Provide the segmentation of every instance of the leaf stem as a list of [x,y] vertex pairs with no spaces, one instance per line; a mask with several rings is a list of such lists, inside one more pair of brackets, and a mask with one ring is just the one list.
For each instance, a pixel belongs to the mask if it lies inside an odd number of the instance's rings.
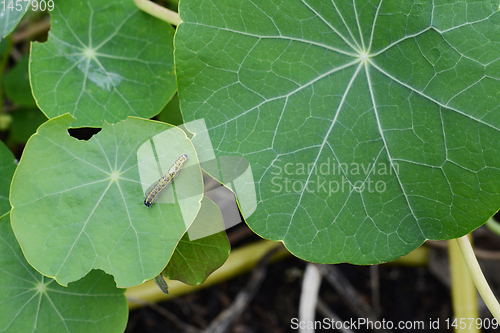
[[500,320],[500,305],[498,301],[489,286],[483,274],[476,257],[475,256],[470,242],[466,234],[465,236],[456,239],[459,247],[462,253],[463,258],[466,264],[470,274],[479,292],[488,308],[492,314],[496,319]]
[[133,0],[138,8],[148,14],[157,18],[173,25],[178,26],[182,21],[178,13],[161,6],[148,0]]
[[156,283],[161,290],[165,295],[168,295],[168,285],[167,283],[164,279],[162,273],[161,273],[154,278],[154,279]]

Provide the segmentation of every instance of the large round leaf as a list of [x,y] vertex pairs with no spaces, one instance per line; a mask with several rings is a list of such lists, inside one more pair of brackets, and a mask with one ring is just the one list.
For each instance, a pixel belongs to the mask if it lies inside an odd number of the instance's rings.
[[399,0],[343,1],[295,0],[291,1],[235,0],[201,1],[185,0],[180,3],[181,24],[176,35],[176,68],[181,106],[185,121],[204,118],[217,154],[243,156],[251,162],[259,202],[258,209],[246,220],[253,230],[267,239],[282,240],[296,256],[312,261],[367,264],[388,261],[406,254],[427,239],[443,239],[460,237],[483,223],[500,208],[500,75],[499,4],[491,1],[427,1]]
[[55,333],[62,332],[66,333],[87,332],[123,332],[127,321],[128,311],[124,290],[117,289],[111,276],[105,274],[101,271],[92,271],[84,278],[79,281],[71,283],[67,288],[58,285],[53,279],[47,278],[36,271],[26,260],[12,231],[8,214],[0,218],[0,272],[2,272],[2,281],[0,285],[0,332],[48,332]]
[[[12,182],[11,195],[13,229],[29,262],[42,274],[54,278],[63,285],[81,278],[91,270],[99,268],[114,276],[118,287],[127,287],[139,284],[158,275],[165,266],[180,239],[197,214],[203,194],[203,183],[193,146],[181,129],[157,122],[135,118],[130,118],[113,125],[106,124],[100,132],[87,141],[80,141],[68,135],[67,127],[75,119],[67,114],[44,123],[28,142]],[[176,159],[183,154],[188,154],[189,158],[173,184],[159,197],[158,202],[148,209],[143,203],[148,187],[164,175]]]
[[137,116],[149,118],[159,113],[176,90],[173,62],[173,28],[168,24],[139,11],[132,1],[84,0],[86,1],[57,1],[54,10],[51,14],[51,28],[47,42],[32,44],[30,72],[34,96],[40,109],[50,118],[70,112],[77,120],[72,127],[90,126],[99,128],[105,120],[110,123],[124,119],[128,116]]

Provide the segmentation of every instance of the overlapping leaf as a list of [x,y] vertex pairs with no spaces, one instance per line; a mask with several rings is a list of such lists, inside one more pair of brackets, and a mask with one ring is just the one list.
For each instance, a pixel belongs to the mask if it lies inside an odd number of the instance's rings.
[[218,225],[223,225],[222,215],[217,205],[212,201],[204,196],[198,215],[190,228],[190,234],[186,233],[179,242],[168,264],[163,273],[166,277],[172,280],[179,280],[187,284],[196,285],[202,283],[209,275],[223,264],[228,257],[230,250],[230,246],[225,231],[212,234],[206,237],[190,240],[189,235],[196,235],[196,231],[192,229],[200,228],[203,233],[207,232],[207,225],[217,226]]
[[79,281],[72,283],[66,288],[59,285],[52,279],[44,277],[31,267],[24,257],[11,228],[9,215],[7,214],[0,218],[0,270],[2,274],[2,282],[0,286],[0,332],[92,332],[123,332],[127,321],[128,311],[124,291],[116,288],[112,277],[100,271],[93,271]]
[[[14,177],[11,190],[12,224],[15,233],[28,260],[38,271],[47,276],[56,278],[59,283],[65,285],[86,275],[90,270],[99,268],[114,276],[118,287],[127,287],[139,284],[159,274],[165,266],[180,239],[197,214],[203,194],[202,180],[193,146],[180,129],[162,123],[134,118],[130,118],[113,125],[106,124],[100,132],[87,141],[78,141],[68,135],[67,128],[75,120],[71,116],[65,115],[45,122],[28,142]],[[172,187],[168,189],[152,207],[148,208],[142,203],[148,187],[165,174],[180,154],[188,154],[190,158]]]
[[267,1],[233,0],[201,1],[185,0],[180,3],[181,24],[176,35],[176,68],[182,111],[186,121],[204,118],[217,154],[243,156],[250,161],[259,198],[258,209],[246,219],[253,230],[266,238],[283,241],[293,253],[305,259],[320,262],[378,263],[402,256],[418,246],[426,239],[444,239],[458,237],[481,225],[500,208],[500,76],[499,3],[495,1],[416,1],[411,0],[331,1]]
[[139,11],[132,1],[85,0],[76,2],[66,1],[57,1],[54,10],[51,14],[51,28],[47,43],[33,43],[32,48],[30,69],[33,92],[39,107],[50,118],[69,112],[77,119],[73,127],[89,126],[100,127],[104,120],[111,123],[124,119],[128,116],[137,116],[149,118],[159,113],[164,106],[176,91],[173,63],[173,28],[168,24]]

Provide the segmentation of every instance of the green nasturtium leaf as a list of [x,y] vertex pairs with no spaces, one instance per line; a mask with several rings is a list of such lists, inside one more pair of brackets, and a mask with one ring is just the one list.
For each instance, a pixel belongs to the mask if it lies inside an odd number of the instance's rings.
[[[42,274],[54,278],[63,286],[86,275],[92,269],[101,269],[114,276],[118,287],[128,287],[137,285],[158,275],[166,265],[177,244],[197,214],[203,195],[203,186],[201,173],[193,146],[182,130],[163,123],[132,117],[112,125],[106,123],[100,132],[87,141],[80,141],[69,136],[67,129],[75,119],[69,115],[64,115],[45,122],[28,141],[12,182],[11,197],[12,211],[11,216],[13,229],[27,259]],[[171,187],[166,190],[152,207],[146,207],[143,202],[148,188],[166,173],[176,159],[184,153],[190,157]]]
[[46,43],[32,43],[30,71],[33,93],[40,109],[50,118],[70,112],[77,120],[71,127],[101,127],[104,120],[110,123],[125,119],[128,115],[149,118],[157,115],[176,91],[173,60],[173,28],[168,24],[152,17],[138,10],[133,1],[85,0],[87,1],[56,1],[54,10],[51,14],[51,29]]
[[178,280],[191,285],[197,285],[203,282],[210,274],[221,266],[229,256],[230,250],[230,245],[226,235],[225,231],[212,234],[209,236],[192,240],[190,240],[190,236],[196,238],[197,228],[203,233],[207,233],[207,226],[223,225],[222,215],[217,205],[205,196],[201,203],[201,207],[197,217],[190,227],[189,232],[184,235],[177,246],[170,260],[163,273],[168,278],[172,280]]
[[55,281],[40,274],[26,261],[14,235],[9,220],[9,213],[0,218],[0,272],[2,272],[2,281],[0,285],[0,332],[49,332],[53,333],[100,332],[123,332],[127,323],[128,311],[124,290],[117,289],[112,277],[100,271],[92,271],[84,278],[65,287],[58,285]]
[[179,3],[182,22],[177,31],[175,56],[179,96],[185,122],[204,118],[217,155],[235,155],[247,158],[251,163],[259,203],[256,212],[245,218],[252,229],[265,238],[282,241],[292,253],[307,260],[325,263],[346,262],[365,264],[389,261],[408,253],[427,239],[447,239],[462,236],[484,223],[500,206],[500,1],[427,1],[397,0],[343,1],[270,1],[230,0],[204,1],[184,0]]
[[28,8],[28,2],[19,0],[4,0],[0,5],[0,40],[7,36],[14,30],[21,19],[25,14]]
[[10,211],[11,207],[9,201],[9,192],[12,179],[15,170],[17,166],[15,162],[15,158],[13,154],[5,144],[0,140],[0,216]]

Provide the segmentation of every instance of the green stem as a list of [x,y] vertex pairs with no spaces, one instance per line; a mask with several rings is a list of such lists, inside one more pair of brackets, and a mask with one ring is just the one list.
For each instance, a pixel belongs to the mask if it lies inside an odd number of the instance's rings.
[[178,13],[161,6],[148,0],[133,0],[138,8],[152,16],[176,26],[183,22],[182,21]]
[[491,231],[497,234],[498,235],[500,235],[500,223],[498,222],[492,217],[486,223],[487,228]]
[[465,236],[456,239],[457,243],[460,248],[461,252],[470,274],[476,286],[486,305],[492,314],[496,319],[500,320],[500,305],[498,301],[489,286],[483,274],[476,257],[475,256],[471,244],[466,234]]
[[[467,274],[468,268],[464,261],[463,256],[456,241],[451,240],[447,242],[448,244],[448,254],[450,270],[452,301],[454,318],[479,318],[478,310],[477,292],[470,274]],[[458,326],[455,331],[456,332],[478,333],[482,331],[476,326],[463,328]]]

